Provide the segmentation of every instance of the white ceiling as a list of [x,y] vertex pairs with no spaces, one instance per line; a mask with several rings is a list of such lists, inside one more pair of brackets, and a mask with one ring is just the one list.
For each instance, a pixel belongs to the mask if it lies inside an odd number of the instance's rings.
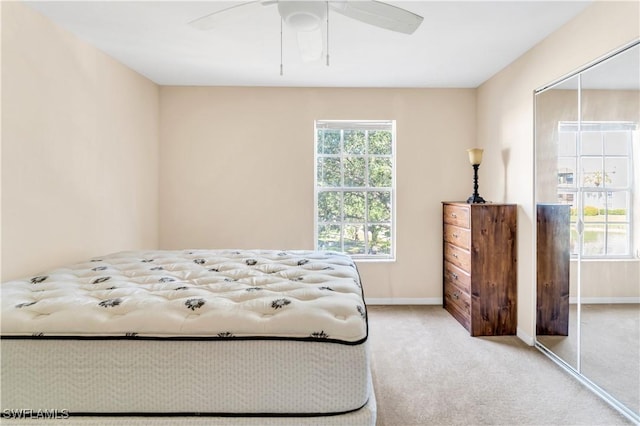
[[280,19],[276,7],[239,8],[227,14],[220,27],[207,31],[195,29],[186,23],[202,16],[244,2],[214,1],[105,1],[29,1],[28,5],[139,73],[162,85],[353,87],[477,87],[583,10],[591,1],[389,1],[424,17],[421,27],[412,35],[391,32],[352,20],[336,13],[330,13],[329,40],[330,67],[322,60],[305,64],[300,58],[295,34],[285,28],[283,37],[284,75],[280,76]]

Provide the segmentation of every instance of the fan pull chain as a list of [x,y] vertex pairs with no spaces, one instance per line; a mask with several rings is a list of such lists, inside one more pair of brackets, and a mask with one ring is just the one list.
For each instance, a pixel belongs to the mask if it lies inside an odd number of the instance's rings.
[[327,7],[326,16],[326,42],[327,46],[326,57],[326,66],[329,66],[329,15],[329,3],[330,2],[326,1],[326,9]]
[[281,17],[280,28],[280,76],[283,76],[283,20]]

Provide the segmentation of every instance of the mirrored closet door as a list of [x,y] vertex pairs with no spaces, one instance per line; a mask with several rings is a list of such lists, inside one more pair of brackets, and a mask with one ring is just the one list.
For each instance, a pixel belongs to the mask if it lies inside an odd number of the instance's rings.
[[640,43],[635,42],[540,90],[535,92],[535,135],[536,269],[537,300],[536,345],[570,371],[576,374],[602,396],[632,419],[640,422],[640,193]]

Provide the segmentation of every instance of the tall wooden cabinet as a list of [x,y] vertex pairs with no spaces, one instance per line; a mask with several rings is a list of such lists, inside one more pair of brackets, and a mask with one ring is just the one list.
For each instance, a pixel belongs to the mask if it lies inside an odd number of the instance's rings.
[[462,202],[443,202],[443,307],[457,319],[473,336],[506,335],[516,334],[517,320],[517,269],[516,260],[517,206],[513,204],[469,204]]

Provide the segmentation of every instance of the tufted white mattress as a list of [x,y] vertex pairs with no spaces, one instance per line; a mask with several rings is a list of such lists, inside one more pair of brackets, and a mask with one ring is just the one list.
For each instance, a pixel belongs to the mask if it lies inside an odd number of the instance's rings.
[[359,275],[351,258],[334,252],[254,250],[126,251],[2,284],[2,408],[65,409],[74,414],[123,414],[298,415],[310,416],[348,413],[373,404],[369,367],[367,315]]
[[251,250],[192,250],[176,251],[121,252],[20,280],[7,282],[2,285],[2,335],[87,336],[189,337],[213,338],[256,337],[328,339],[348,343],[358,343],[367,337],[366,316],[359,277],[354,262],[345,255],[329,252]]

